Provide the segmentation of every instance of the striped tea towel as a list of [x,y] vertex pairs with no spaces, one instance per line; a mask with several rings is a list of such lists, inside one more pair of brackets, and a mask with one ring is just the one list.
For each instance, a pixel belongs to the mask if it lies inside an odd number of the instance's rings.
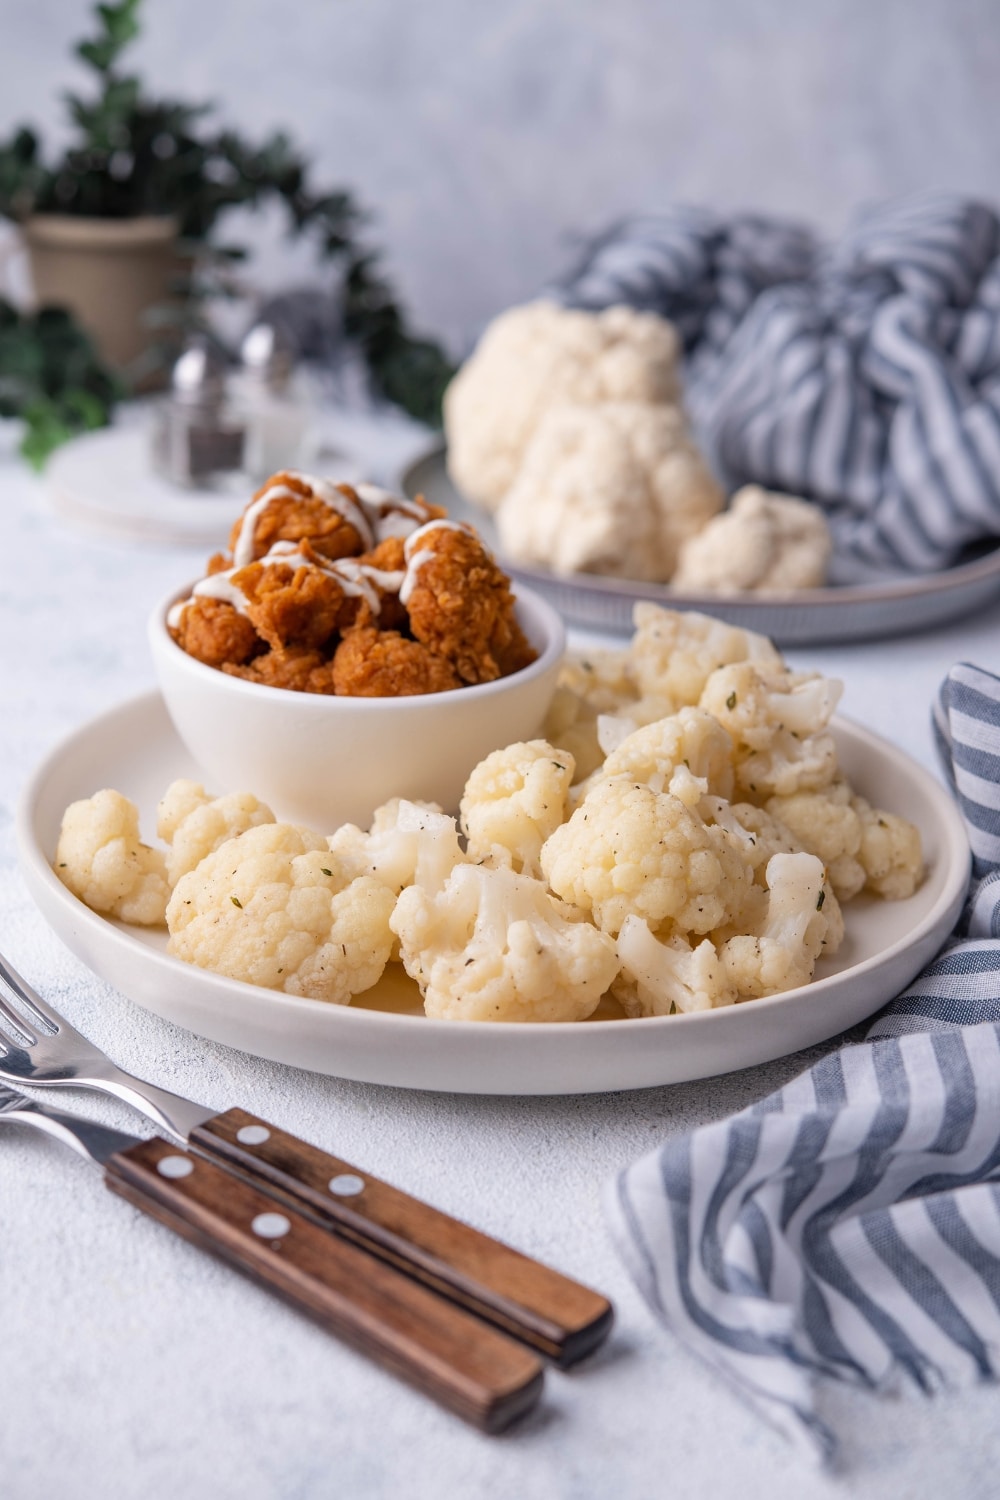
[[835,1052],[775,1094],[726,1120],[700,1128],[633,1163],[610,1187],[606,1200],[615,1241],[654,1315],[740,1388],[765,1415],[823,1459],[832,1453],[836,1439],[815,1409],[815,1376],[826,1375],[876,1390],[902,1379],[926,1391],[1000,1373],[1000,678],[964,663],[951,669],[934,712],[938,744],[969,829],[975,863],[969,900],[951,943],[905,993],[879,1014],[864,1043]]
[[571,306],[595,310],[621,301],[675,321],[687,350],[686,402],[701,443],[730,490],[751,482],[815,500],[826,509],[835,543],[834,581],[845,582],[888,573],[924,572],[952,565],[969,545],[1000,536],[1000,219],[987,205],[939,192],[899,201],[866,212],[839,244],[824,245],[804,227],[755,215],[724,217],[684,206],[621,221],[587,245],[577,264],[545,294]]

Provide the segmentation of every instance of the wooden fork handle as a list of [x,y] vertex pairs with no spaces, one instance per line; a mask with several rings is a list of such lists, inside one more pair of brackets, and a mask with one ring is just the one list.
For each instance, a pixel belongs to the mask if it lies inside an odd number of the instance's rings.
[[188,1140],[193,1150],[215,1158],[266,1185],[268,1192],[423,1283],[565,1366],[591,1352],[608,1333],[614,1315],[609,1301],[593,1290],[357,1168],[241,1110],[232,1108],[195,1129]]
[[335,1335],[487,1433],[499,1431],[529,1410],[541,1394],[544,1369],[534,1354],[406,1276],[209,1161],[186,1153],[155,1137],[108,1158],[105,1181],[112,1190],[198,1246],[211,1251],[319,1321]]

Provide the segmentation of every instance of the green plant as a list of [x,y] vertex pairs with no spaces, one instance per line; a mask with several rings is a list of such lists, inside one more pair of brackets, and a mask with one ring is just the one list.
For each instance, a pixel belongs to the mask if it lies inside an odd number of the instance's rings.
[[[339,271],[344,335],[361,349],[376,391],[421,420],[434,424],[440,421],[440,400],[453,369],[437,343],[414,335],[375,253],[359,240],[366,219],[349,192],[318,190],[312,183],[308,161],[281,131],[254,145],[232,130],[211,128],[212,106],[149,97],[140,78],[125,70],[121,60],[138,33],[142,0],[120,0],[95,6],[96,34],[76,44],[76,54],[95,77],[93,95],[68,94],[65,101],[76,134],[67,150],[52,165],[45,161],[35,131],[22,125],[0,148],[0,214],[16,220],[47,212],[115,218],[152,214],[175,216],[181,238],[194,252],[193,266],[203,272],[206,259],[217,265],[243,256],[240,248],[218,244],[214,237],[220,219],[232,208],[255,208],[275,198],[285,206],[291,232],[311,236],[321,257]],[[186,287],[188,311],[195,307],[206,279],[195,274]]]
[[53,449],[73,434],[105,425],[116,399],[123,393],[120,381],[99,359],[90,340],[65,310],[50,307],[25,316],[0,298],[0,417],[21,417],[26,425],[20,451],[32,466],[40,469]]

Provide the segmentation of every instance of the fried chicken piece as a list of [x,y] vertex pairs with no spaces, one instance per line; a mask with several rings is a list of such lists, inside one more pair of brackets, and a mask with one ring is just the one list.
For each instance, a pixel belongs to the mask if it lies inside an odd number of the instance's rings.
[[[387,574],[404,574],[406,566],[403,537],[391,536],[385,538],[370,551],[361,555],[357,560],[361,564]],[[380,609],[378,615],[379,629],[405,630],[408,623],[407,613],[398,596],[398,590],[381,588],[376,580],[371,580],[380,597]]]
[[348,631],[340,642],[333,659],[333,679],[336,692],[341,695],[369,697],[405,696],[438,692],[460,687],[461,682],[450,663],[417,641],[409,640],[393,630],[380,630],[371,625],[359,625]]
[[298,558],[288,561],[264,559],[250,564],[234,573],[232,582],[247,598],[247,615],[259,635],[277,652],[291,648],[310,650],[329,646],[334,636],[354,622],[363,601],[327,571],[308,563],[321,561],[307,542],[299,548],[304,562]]
[[245,665],[224,664],[222,669],[226,674],[263,685],[295,691],[331,695],[335,692],[331,662],[319,651],[300,648],[293,648],[287,651],[269,651]]
[[507,676],[529,665],[537,659],[537,653],[525,636],[513,612],[500,614],[490,639],[489,648],[499,668],[501,677]]
[[253,523],[252,560],[259,560],[278,541],[300,542],[309,541],[317,553],[329,559],[358,555],[368,543],[370,537],[348,519],[352,511],[363,517],[363,508],[354,490],[347,484],[329,486],[329,495],[344,497],[346,515],[320,493],[316,492],[307,480],[294,473],[282,472],[273,476],[256,493],[233,528],[230,537],[230,548],[236,560],[246,517],[252,506],[271,489],[287,492],[276,494],[256,516]]
[[[451,662],[462,681],[470,684],[494,680],[504,673],[500,660],[514,644],[520,632],[513,617],[514,599],[508,579],[473,532],[449,527],[429,530],[410,554],[411,568],[419,557],[407,605],[412,633],[422,644]],[[522,637],[513,655],[521,657],[527,644]]]
[[249,618],[228,601],[195,595],[186,604],[177,626],[170,629],[170,634],[181,649],[208,666],[218,668],[227,663],[241,665],[251,660],[264,646]]
[[427,501],[421,493],[409,501],[385,491],[378,492],[379,500],[373,500],[372,493],[375,487],[363,485],[361,491],[368,509],[374,520],[376,535],[384,540],[401,538],[433,519],[444,519],[447,515],[446,509]]

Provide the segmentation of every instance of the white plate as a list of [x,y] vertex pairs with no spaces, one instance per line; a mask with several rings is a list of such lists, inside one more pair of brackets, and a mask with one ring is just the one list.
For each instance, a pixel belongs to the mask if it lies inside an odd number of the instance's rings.
[[400,485],[410,498],[419,493],[458,517],[472,522],[507,571],[546,598],[571,624],[588,629],[632,634],[632,610],[636,600],[648,600],[668,608],[697,610],[760,633],[785,646],[869,640],[890,635],[922,631],[969,614],[1000,597],[1000,544],[996,543],[981,556],[937,573],[867,584],[803,590],[764,596],[677,592],[663,584],[648,584],[597,575],[558,576],[541,568],[519,565],[502,554],[492,516],[469,502],[453,485],[447,471],[444,450],[438,447],[405,469]]
[[834,725],[843,768],[853,783],[874,802],[911,818],[921,828],[929,869],[920,891],[903,903],[858,900],[848,908],[847,937],[841,951],[806,988],[712,1012],[644,1020],[600,1019],[577,1025],[446,1022],[423,1017],[414,985],[397,969],[352,1007],[337,1007],[261,989],[186,965],[165,953],[165,935],[101,918],[71,896],[50,867],[63,811],[70,802],[110,785],[137,801],[146,835],[153,835],[155,802],[172,779],[195,773],[158,695],[150,694],[128,701],[78,729],[49,755],[21,794],[17,828],[23,874],[33,897],[58,935],[85,963],[136,1003],[200,1035],[279,1062],[350,1079],[435,1090],[487,1094],[563,1094],[639,1088],[711,1076],[784,1056],[834,1035],[868,1016],[909,982],[940,947],[958,917],[968,882],[969,848],[962,819],[947,792],[913,760],[858,726],[841,720]]

